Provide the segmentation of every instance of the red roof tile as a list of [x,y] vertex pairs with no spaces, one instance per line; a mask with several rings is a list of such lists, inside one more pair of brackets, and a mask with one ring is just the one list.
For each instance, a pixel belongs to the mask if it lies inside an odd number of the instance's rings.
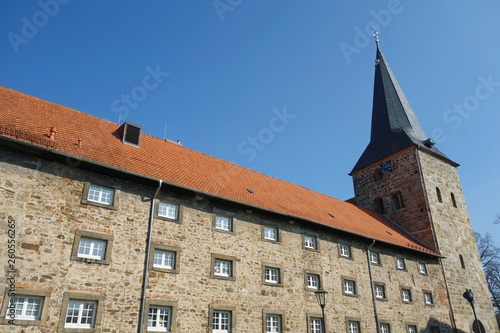
[[[120,125],[81,112],[73,109],[39,99],[4,87],[0,87],[0,136],[6,136],[49,148],[64,153],[182,186],[264,209],[326,225],[377,240],[435,254],[415,241],[396,226],[374,212],[291,183],[280,180],[160,139],[142,133],[140,148],[123,144],[116,132]],[[50,127],[56,127],[55,141],[49,139]],[[79,138],[82,143],[81,148],[77,147]],[[254,193],[250,193],[247,189],[251,189]]]

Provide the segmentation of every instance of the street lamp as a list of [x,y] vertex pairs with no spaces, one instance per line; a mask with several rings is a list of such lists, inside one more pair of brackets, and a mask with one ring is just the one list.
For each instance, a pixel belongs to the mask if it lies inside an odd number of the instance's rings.
[[474,295],[470,289],[466,289],[466,292],[464,292],[463,296],[470,304],[472,308],[474,315],[477,328],[479,333],[482,333],[479,324],[476,313],[474,303]]
[[326,333],[326,326],[325,317],[324,308],[326,304],[327,298],[327,291],[326,291],[321,288],[319,288],[315,293],[317,297],[318,303],[320,306],[322,310],[322,332],[325,333]]

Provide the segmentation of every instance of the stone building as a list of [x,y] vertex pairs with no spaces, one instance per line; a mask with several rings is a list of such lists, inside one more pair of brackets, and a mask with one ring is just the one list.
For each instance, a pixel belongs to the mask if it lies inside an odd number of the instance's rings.
[[[481,331],[499,333],[455,164],[425,135],[378,47],[377,52],[371,141],[352,171],[356,197],[346,202],[238,166],[143,133],[140,126],[128,123],[120,125],[0,86],[0,253],[2,260],[0,330],[7,332],[269,332],[314,333],[325,332],[369,333],[476,332],[471,308],[462,295],[466,288],[474,291]],[[319,288],[329,291],[324,323],[315,293]]]

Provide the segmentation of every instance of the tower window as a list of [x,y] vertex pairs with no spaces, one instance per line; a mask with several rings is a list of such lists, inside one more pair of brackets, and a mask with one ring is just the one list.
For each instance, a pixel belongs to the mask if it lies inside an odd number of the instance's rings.
[[462,255],[460,253],[459,257],[461,265],[462,268],[465,269],[465,265],[464,260]]
[[376,211],[381,214],[384,214],[385,212],[383,203],[383,199],[380,197],[374,199],[374,203],[375,211]]
[[453,206],[453,207],[457,208],[457,206],[454,194],[451,192],[451,198]]
[[441,203],[443,202],[442,199],[441,192],[439,188],[437,186],[436,189],[436,194],[439,202]]
[[382,172],[380,168],[378,168],[374,171],[373,176],[373,178],[375,182],[380,181],[382,178]]
[[392,211],[394,211],[404,208],[401,192],[400,191],[396,191],[398,192],[391,193],[391,207]]

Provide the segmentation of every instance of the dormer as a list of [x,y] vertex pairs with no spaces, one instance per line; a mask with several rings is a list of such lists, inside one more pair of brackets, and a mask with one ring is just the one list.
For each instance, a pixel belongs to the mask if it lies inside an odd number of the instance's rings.
[[140,139],[141,135],[142,127],[128,122],[125,122],[125,123],[121,125],[119,129],[117,131],[119,134],[123,143],[126,144],[137,147],[141,146],[140,145]]

